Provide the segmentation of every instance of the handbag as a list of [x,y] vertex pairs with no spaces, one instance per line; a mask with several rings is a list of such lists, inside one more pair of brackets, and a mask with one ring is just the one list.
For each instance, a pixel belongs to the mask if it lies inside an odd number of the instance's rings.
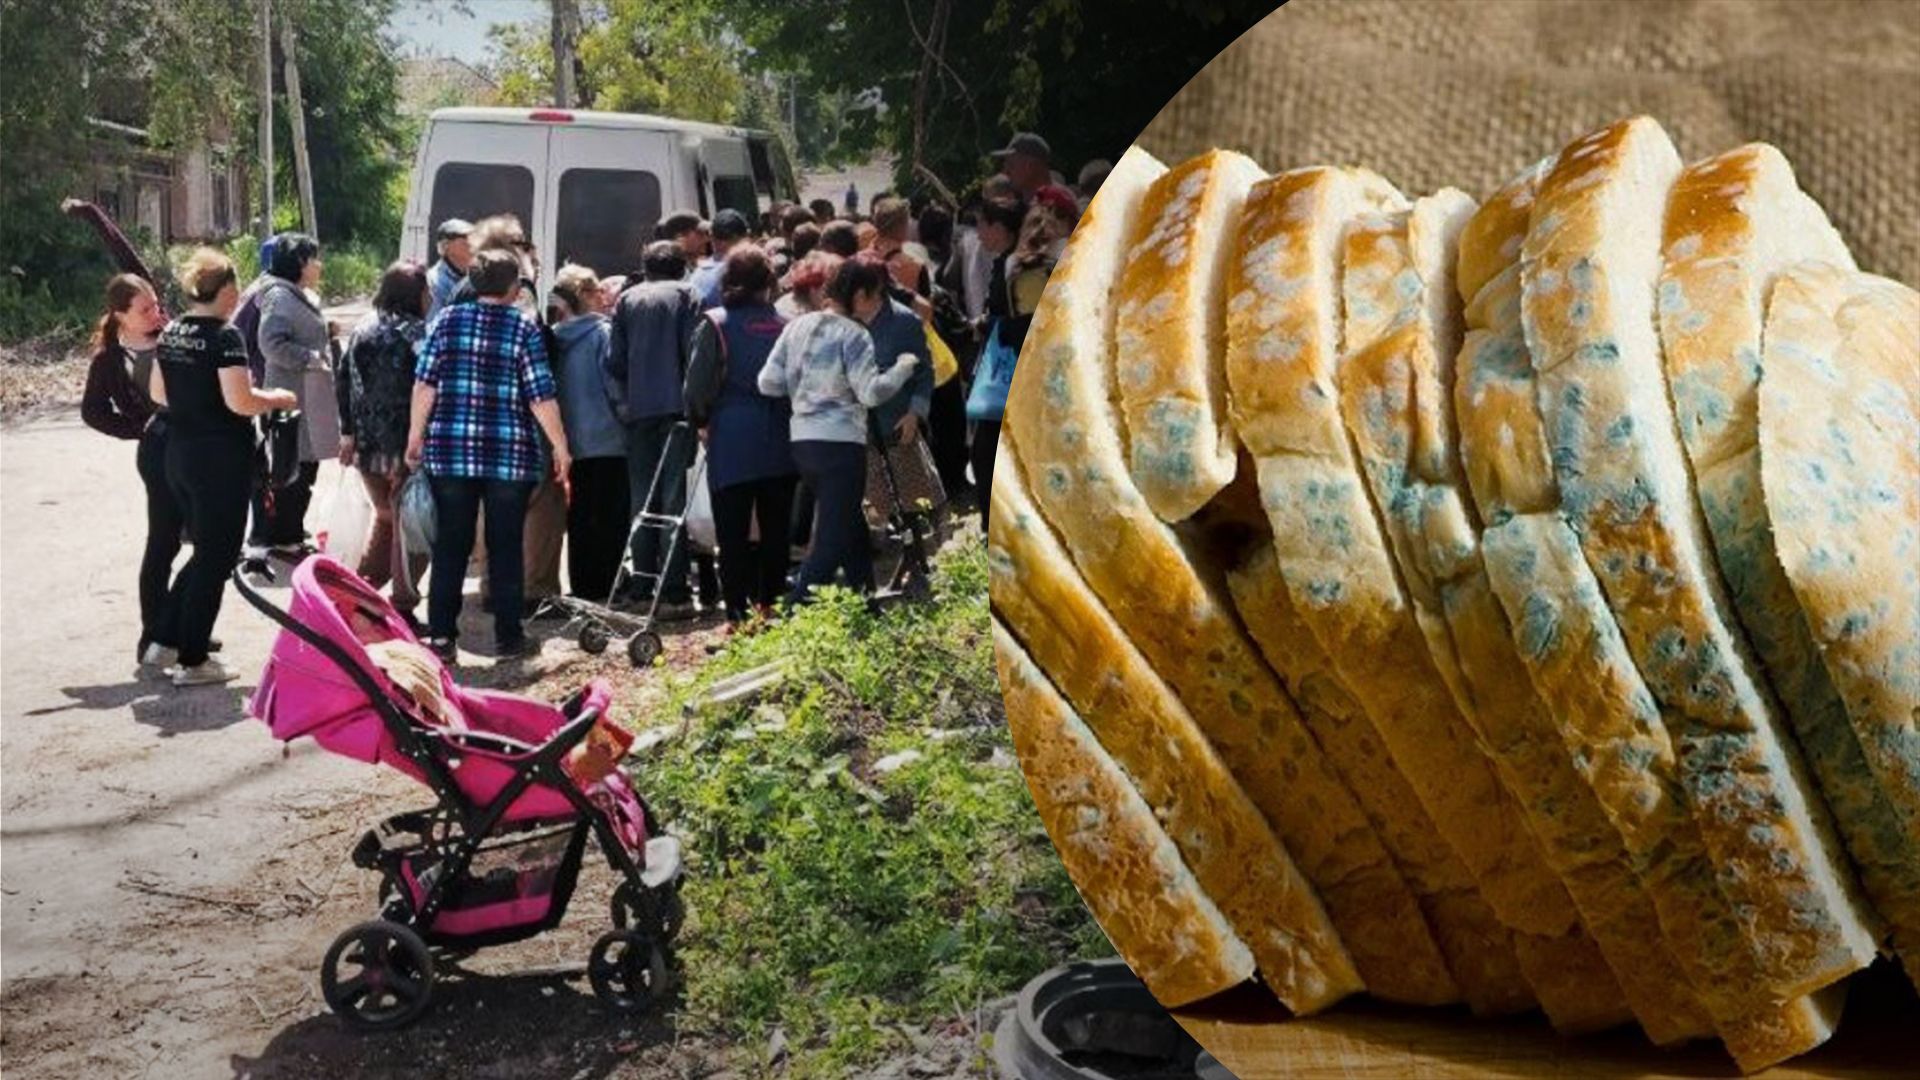
[[414,472],[403,481],[396,503],[396,517],[403,551],[408,557],[430,554],[437,526],[435,506],[432,491],[426,471],[422,469]]
[[1018,357],[1017,350],[1002,341],[1002,320],[996,320],[985,344],[975,371],[973,384],[966,405],[968,419],[978,421],[999,421],[1003,417],[1008,393]]

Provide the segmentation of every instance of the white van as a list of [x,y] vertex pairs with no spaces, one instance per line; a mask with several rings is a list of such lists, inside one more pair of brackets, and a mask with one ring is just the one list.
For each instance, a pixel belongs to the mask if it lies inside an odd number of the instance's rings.
[[440,222],[456,217],[472,221],[497,213],[517,214],[540,251],[543,291],[554,270],[568,261],[588,266],[604,277],[637,268],[641,251],[661,217],[678,210],[694,210],[706,218],[724,207],[739,210],[753,220],[775,200],[795,200],[795,179],[779,139],[769,133],[634,114],[554,109],[448,108],[432,112],[420,143],[402,233],[400,257],[430,263],[435,259],[432,238]]

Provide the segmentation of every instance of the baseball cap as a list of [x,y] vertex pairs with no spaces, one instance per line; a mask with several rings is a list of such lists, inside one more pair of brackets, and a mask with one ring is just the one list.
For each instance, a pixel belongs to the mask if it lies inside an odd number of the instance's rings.
[[437,241],[444,241],[468,236],[473,230],[474,226],[469,221],[459,218],[447,218],[437,228],[435,234]]
[[735,240],[745,237],[749,231],[749,224],[745,216],[737,210],[728,208],[719,211],[712,219],[710,226],[710,233],[716,240]]
[[1047,141],[1039,135],[1031,132],[1019,132],[1014,135],[1006,147],[992,151],[989,155],[994,158],[1000,158],[1016,154],[1047,160],[1051,160],[1051,149]]

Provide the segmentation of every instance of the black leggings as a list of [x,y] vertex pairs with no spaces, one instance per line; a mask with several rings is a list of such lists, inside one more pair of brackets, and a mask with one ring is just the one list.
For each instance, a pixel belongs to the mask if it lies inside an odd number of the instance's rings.
[[989,525],[990,507],[991,477],[994,468],[1001,425],[1001,420],[982,420],[975,423],[971,451],[971,460],[977,503],[981,512],[981,522],[983,529]]
[[[748,618],[751,605],[772,605],[784,591],[789,554],[788,534],[797,477],[790,475],[737,483],[711,492],[712,509],[719,550],[719,565],[727,617],[734,622]],[[761,539],[752,541],[752,527],[757,517]]]
[[794,603],[805,602],[814,586],[832,582],[837,572],[844,572],[847,586],[863,592],[872,592],[872,556],[862,505],[865,490],[866,448],[862,443],[819,441],[798,441],[791,443],[794,461],[815,495],[815,514],[809,553],[799,570],[792,594]]
[[607,602],[622,558],[630,526],[630,491],[627,464],[625,457],[600,457],[574,460],[570,472],[571,491],[567,509],[567,543],[571,595],[598,603]]
[[246,528],[251,477],[252,448],[248,440],[222,436],[182,438],[176,433],[169,437],[166,452],[166,476],[184,517],[194,552],[175,578],[168,602],[174,626],[173,638],[182,666],[195,666],[208,659],[208,644],[222,601],[227,578],[238,561]]
[[177,631],[169,609],[169,583],[173,563],[181,548],[185,518],[179,501],[167,479],[166,464],[168,439],[165,417],[155,417],[137,443],[136,466],[145,489],[148,527],[145,548],[139,573],[142,653],[146,643],[155,642],[168,647],[178,647],[174,637]]

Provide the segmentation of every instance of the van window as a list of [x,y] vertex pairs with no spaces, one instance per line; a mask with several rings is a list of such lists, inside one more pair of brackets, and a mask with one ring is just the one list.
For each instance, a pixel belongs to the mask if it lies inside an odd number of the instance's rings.
[[662,216],[661,184],[654,173],[636,170],[592,168],[575,168],[562,173],[558,191],[555,267],[570,261],[590,268],[602,276],[626,273],[638,264],[642,248]]
[[713,176],[712,183],[717,209],[733,208],[746,216],[750,222],[757,222],[760,208],[753,178],[741,176]]
[[529,169],[521,165],[450,162],[439,167],[434,177],[428,236],[433,237],[444,220],[458,217],[473,222],[494,214],[509,213],[516,215],[529,235],[535,235],[533,216],[534,176]]

